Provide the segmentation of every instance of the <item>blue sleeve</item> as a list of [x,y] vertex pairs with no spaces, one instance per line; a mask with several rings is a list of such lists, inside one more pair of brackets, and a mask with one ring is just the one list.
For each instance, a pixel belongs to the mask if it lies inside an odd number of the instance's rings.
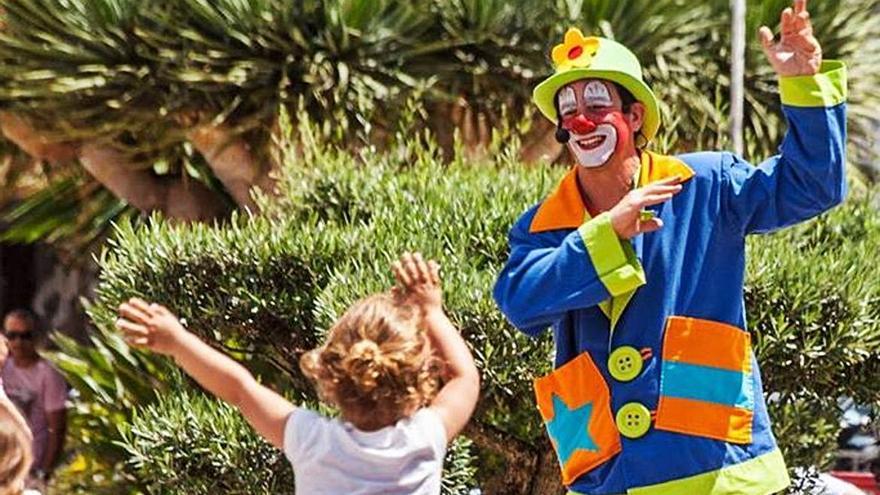
[[768,232],[795,224],[824,212],[843,201],[846,190],[846,139],[845,68],[841,63],[830,61],[823,64],[823,70],[818,75],[783,79],[780,84],[783,109],[789,127],[778,154],[755,167],[732,154],[724,153],[722,160],[722,211],[728,224],[732,225],[744,234]]
[[519,221],[509,233],[510,256],[496,283],[493,295],[502,312],[517,328],[530,335],[536,335],[560,319],[567,311],[594,306],[609,298],[629,291],[645,283],[644,273],[630,242],[619,240],[606,213],[586,222],[578,229],[564,236],[560,245],[551,241],[558,238],[558,233],[529,233],[526,222]]

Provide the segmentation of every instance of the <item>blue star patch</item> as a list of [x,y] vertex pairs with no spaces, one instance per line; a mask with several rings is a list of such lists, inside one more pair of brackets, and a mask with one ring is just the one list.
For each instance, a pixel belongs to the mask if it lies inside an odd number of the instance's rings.
[[590,436],[588,429],[591,420],[593,404],[589,402],[575,409],[570,409],[558,395],[552,394],[554,416],[552,420],[546,423],[547,430],[556,447],[558,456],[562,465],[566,464],[574,452],[582,449],[598,453],[599,448]]

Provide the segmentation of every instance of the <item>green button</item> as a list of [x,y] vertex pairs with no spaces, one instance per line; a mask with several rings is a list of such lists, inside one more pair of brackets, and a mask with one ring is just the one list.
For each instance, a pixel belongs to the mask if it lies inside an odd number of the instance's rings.
[[628,438],[633,439],[639,438],[646,434],[650,428],[651,422],[651,416],[650,412],[644,405],[634,402],[626,404],[617,411],[616,418],[616,422],[618,429],[622,435]]
[[622,382],[628,382],[637,377],[642,370],[643,366],[643,360],[639,351],[633,347],[627,346],[623,346],[614,350],[610,355],[608,361],[608,368],[611,375],[615,380]]

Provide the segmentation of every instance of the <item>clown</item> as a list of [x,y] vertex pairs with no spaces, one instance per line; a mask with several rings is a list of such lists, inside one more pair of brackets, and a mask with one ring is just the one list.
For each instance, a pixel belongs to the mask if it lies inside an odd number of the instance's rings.
[[726,151],[665,157],[641,149],[656,136],[661,121],[657,100],[642,78],[640,65],[631,51],[609,39],[586,37],[573,28],[551,52],[556,72],[536,87],[533,98],[542,113],[558,125],[557,139],[567,145],[576,163],[551,195],[521,216],[510,232],[510,257],[496,284],[493,296],[513,325],[533,336],[552,326],[556,352],[554,373],[534,381],[538,408],[558,456],[564,484],[575,494],[771,494],[789,486],[786,467],[771,431],[760,376],[744,314],[743,291],[746,235],[775,230],[814,217],[841,202],[845,193],[845,66],[837,61],[824,61],[803,0],[782,12],[780,41],[765,27],[759,32],[765,53],[779,77],[780,97],[789,128],[778,155],[755,167]]

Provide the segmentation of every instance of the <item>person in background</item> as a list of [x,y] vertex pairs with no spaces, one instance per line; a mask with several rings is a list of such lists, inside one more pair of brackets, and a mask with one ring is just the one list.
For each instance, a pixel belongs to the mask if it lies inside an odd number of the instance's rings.
[[24,417],[33,435],[32,447],[33,461],[30,471],[38,485],[49,480],[61,456],[67,427],[66,404],[68,393],[67,384],[59,372],[45,359],[41,357],[37,350],[39,331],[38,321],[34,314],[27,310],[19,309],[8,313],[3,320],[3,334],[8,342],[9,356],[0,372],[6,393]]

